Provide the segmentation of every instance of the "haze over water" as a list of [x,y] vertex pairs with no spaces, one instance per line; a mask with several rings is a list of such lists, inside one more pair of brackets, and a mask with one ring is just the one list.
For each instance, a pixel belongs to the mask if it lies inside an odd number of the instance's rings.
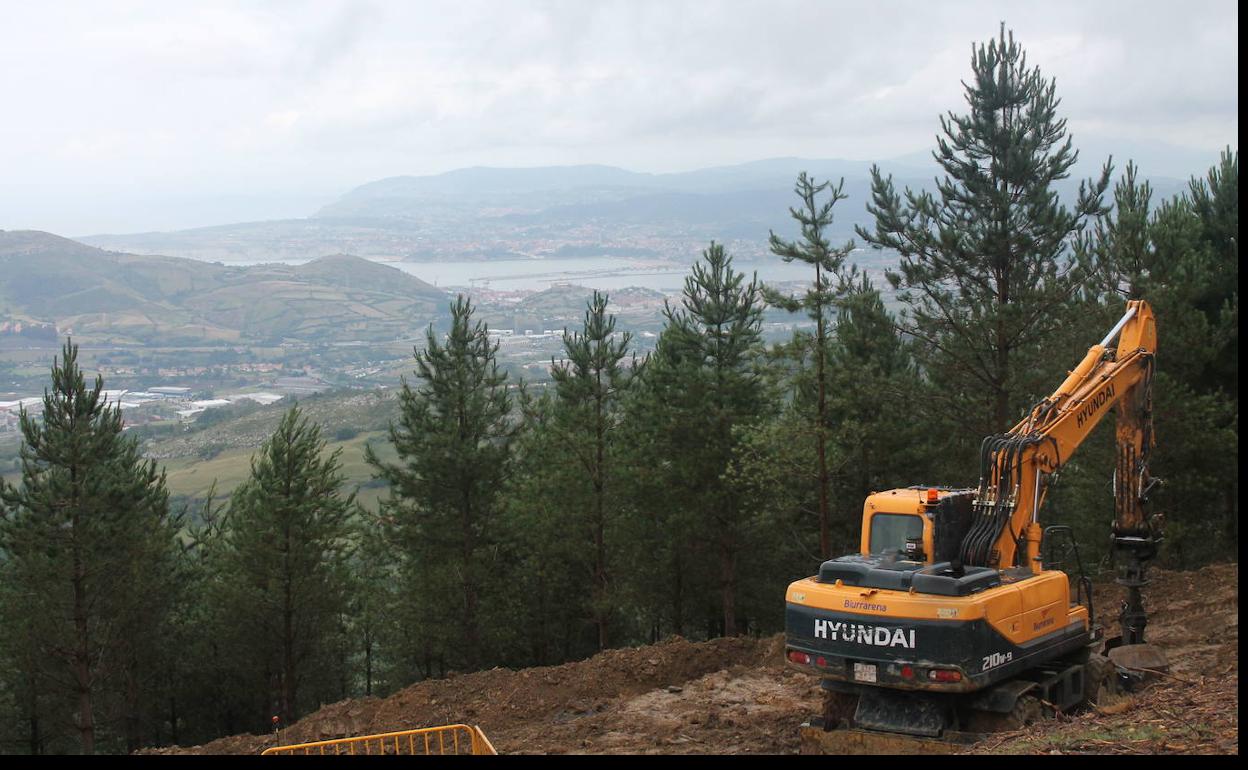
[[[558,259],[480,260],[429,262],[388,262],[384,263],[441,288],[468,287],[507,291],[533,291],[546,289],[555,284],[570,283],[603,290],[639,287],[667,293],[680,292],[697,256],[692,254],[687,264],[670,261],[643,260],[615,257],[589,257]],[[756,273],[762,282],[813,281],[813,269],[806,264],[786,263],[778,257],[769,259],[733,259],[733,268],[750,276]],[[304,264],[310,260],[266,260],[286,264]],[[254,265],[262,262],[228,262],[232,265]]]

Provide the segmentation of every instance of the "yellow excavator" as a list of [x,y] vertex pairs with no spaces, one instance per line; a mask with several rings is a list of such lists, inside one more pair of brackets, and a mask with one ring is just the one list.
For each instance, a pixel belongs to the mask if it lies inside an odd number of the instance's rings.
[[[801,727],[804,753],[900,753],[948,751],[992,731],[1017,728],[1055,710],[1068,711],[1104,699],[1141,672],[1165,669],[1164,655],[1144,641],[1146,618],[1140,589],[1162,537],[1159,517],[1149,517],[1144,507],[1157,482],[1148,472],[1153,444],[1151,391],[1156,347],[1155,316],[1146,301],[1130,301],[1124,316],[1049,397],[1042,399],[1011,431],[985,438],[978,488],[912,487],[871,494],[864,503],[860,552],[823,562],[816,575],[790,584],[786,594],[786,654],[789,665],[820,677],[824,694],[824,711]],[[1127,595],[1119,616],[1122,636],[1107,640],[1094,612],[1091,590],[1070,526],[1041,527],[1038,516],[1050,482],[1111,408],[1117,413],[1112,552]]]

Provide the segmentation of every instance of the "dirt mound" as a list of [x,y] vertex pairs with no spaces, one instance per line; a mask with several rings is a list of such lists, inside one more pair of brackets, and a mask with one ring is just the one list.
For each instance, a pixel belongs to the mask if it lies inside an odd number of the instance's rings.
[[325,706],[277,735],[231,736],[194,748],[157,751],[225,754],[258,753],[269,746],[461,722],[479,725],[502,753],[627,752],[667,752],[686,744],[686,751],[787,751],[797,749],[795,729],[773,729],[770,725],[793,724],[818,697],[817,681],[783,668],[783,637],[778,635],[766,639],[728,638],[696,643],[678,637],[651,646],[609,650],[584,661],[516,671],[497,669],[420,682],[384,699],[353,699]]
[[[387,698],[356,699],[328,705],[275,736],[233,736],[191,749],[170,750],[198,753],[257,753],[268,746],[461,722],[479,725],[501,753],[792,753],[798,749],[797,725],[817,710],[820,696],[817,679],[784,667],[782,635],[761,639],[735,638],[696,643],[677,638],[656,645],[607,651],[585,661],[517,671],[496,669],[417,683]],[[1155,571],[1146,595],[1150,613],[1149,640],[1164,648],[1171,661],[1171,674],[1152,687],[1097,714],[1061,715],[1029,731],[996,736],[972,748],[972,752],[1238,752],[1238,565],[1216,565],[1192,572]],[[1110,582],[1096,587],[1096,610],[1113,632],[1122,590]]]

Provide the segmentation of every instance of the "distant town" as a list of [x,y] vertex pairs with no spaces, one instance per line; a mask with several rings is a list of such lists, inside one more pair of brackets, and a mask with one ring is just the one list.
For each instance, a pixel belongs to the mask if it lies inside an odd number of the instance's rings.
[[[121,409],[127,428],[163,423],[191,423],[210,410],[241,404],[269,405],[289,396],[297,397],[341,389],[362,390],[398,387],[401,376],[411,374],[413,347],[424,347],[424,335],[386,341],[362,340],[323,343],[287,341],[275,346],[241,345],[189,348],[138,348],[83,343],[80,356],[89,375],[99,374],[105,380],[104,398]],[[568,282],[553,282],[549,288],[540,290],[459,287],[458,291],[469,292],[498,347],[500,365],[520,380],[546,381],[551,366],[562,359],[564,331],[578,329],[591,289]],[[19,323],[0,329],[0,444],[17,442],[21,411],[39,416],[51,362],[69,331],[46,324],[33,336]],[[609,292],[619,332],[632,334],[633,348],[640,357],[652,351],[663,322],[663,306],[674,294],[632,287]],[[767,338],[782,339],[810,323],[806,319],[772,311],[764,328]],[[796,291],[797,285],[780,284]],[[457,289],[448,289],[448,299]]]

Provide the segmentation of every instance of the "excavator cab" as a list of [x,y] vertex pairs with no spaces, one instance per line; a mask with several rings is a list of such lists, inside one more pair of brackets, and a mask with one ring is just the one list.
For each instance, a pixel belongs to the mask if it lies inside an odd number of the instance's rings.
[[861,556],[893,556],[930,565],[942,561],[956,561],[958,547],[970,526],[974,490],[933,487],[915,486],[870,495],[864,503],[861,549]]

